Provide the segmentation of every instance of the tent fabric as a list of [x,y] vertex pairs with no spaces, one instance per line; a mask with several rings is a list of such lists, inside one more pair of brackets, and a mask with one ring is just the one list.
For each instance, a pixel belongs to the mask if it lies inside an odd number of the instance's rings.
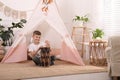
[[75,64],[81,65],[85,65],[84,64],[81,57],[80,56],[70,36],[60,16],[56,7],[56,3],[55,5],[54,1],[51,3],[47,5],[48,10],[46,12],[41,9],[45,6],[41,1],[40,1],[31,17],[28,21],[27,23],[21,32],[21,33],[16,39],[11,47],[1,62],[4,63],[20,62],[21,61],[27,60],[27,45],[26,36],[32,32],[32,31],[36,29],[37,25],[39,25],[43,23],[45,20],[50,26],[50,28],[52,28],[58,33],[61,38],[61,41],[59,43],[61,44],[60,51],[60,59],[63,60],[71,62]]

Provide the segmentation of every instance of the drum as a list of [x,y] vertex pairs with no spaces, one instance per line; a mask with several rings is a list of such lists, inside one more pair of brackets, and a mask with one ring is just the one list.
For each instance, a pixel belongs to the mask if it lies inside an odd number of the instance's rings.
[[40,56],[41,66],[46,67],[50,66],[50,47],[43,47],[39,50],[42,50],[40,51],[41,57]]

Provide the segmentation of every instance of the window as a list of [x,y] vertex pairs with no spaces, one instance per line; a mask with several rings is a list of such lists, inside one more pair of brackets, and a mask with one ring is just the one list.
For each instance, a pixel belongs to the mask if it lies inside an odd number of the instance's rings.
[[120,0],[104,0],[104,24],[105,28],[104,28],[106,36],[108,37],[110,35],[119,35],[120,33]]

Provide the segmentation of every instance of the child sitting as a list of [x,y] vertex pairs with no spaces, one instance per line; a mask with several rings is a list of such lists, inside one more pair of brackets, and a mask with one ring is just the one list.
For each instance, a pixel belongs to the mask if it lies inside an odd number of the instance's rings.
[[[45,43],[41,42],[40,43],[41,32],[36,30],[37,31],[34,31],[32,36],[33,40],[31,44],[29,45],[28,50],[28,54],[32,59],[35,63],[37,65],[41,65],[41,64],[40,57],[41,59],[40,49],[43,47],[49,47],[50,48],[49,40],[48,42],[46,39]],[[50,56],[51,60],[50,58],[51,62],[50,60],[50,65],[54,65],[54,56]]]

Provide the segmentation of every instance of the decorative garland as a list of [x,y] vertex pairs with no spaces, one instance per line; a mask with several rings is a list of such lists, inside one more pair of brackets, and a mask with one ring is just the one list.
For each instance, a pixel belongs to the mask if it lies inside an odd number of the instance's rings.
[[48,4],[49,4],[53,2],[53,0],[43,0],[43,3],[47,5]]
[[43,12],[47,13],[48,9],[48,5],[54,1],[52,0],[43,0],[44,7],[43,5],[42,9],[42,13]]
[[27,17],[27,12],[25,11],[21,11],[15,10],[5,5],[1,2],[0,3],[0,12],[3,12],[5,16],[11,17],[17,19],[26,19]]
[[[5,5],[1,2],[0,3],[0,12],[3,12],[5,16],[11,17],[17,19],[26,19],[27,17],[27,11],[21,11],[15,10]],[[48,5],[52,3],[54,1],[52,0],[43,0],[42,4],[43,2],[42,12],[46,13],[44,14],[46,15],[48,11]],[[31,9],[31,11],[32,11],[32,10]]]

